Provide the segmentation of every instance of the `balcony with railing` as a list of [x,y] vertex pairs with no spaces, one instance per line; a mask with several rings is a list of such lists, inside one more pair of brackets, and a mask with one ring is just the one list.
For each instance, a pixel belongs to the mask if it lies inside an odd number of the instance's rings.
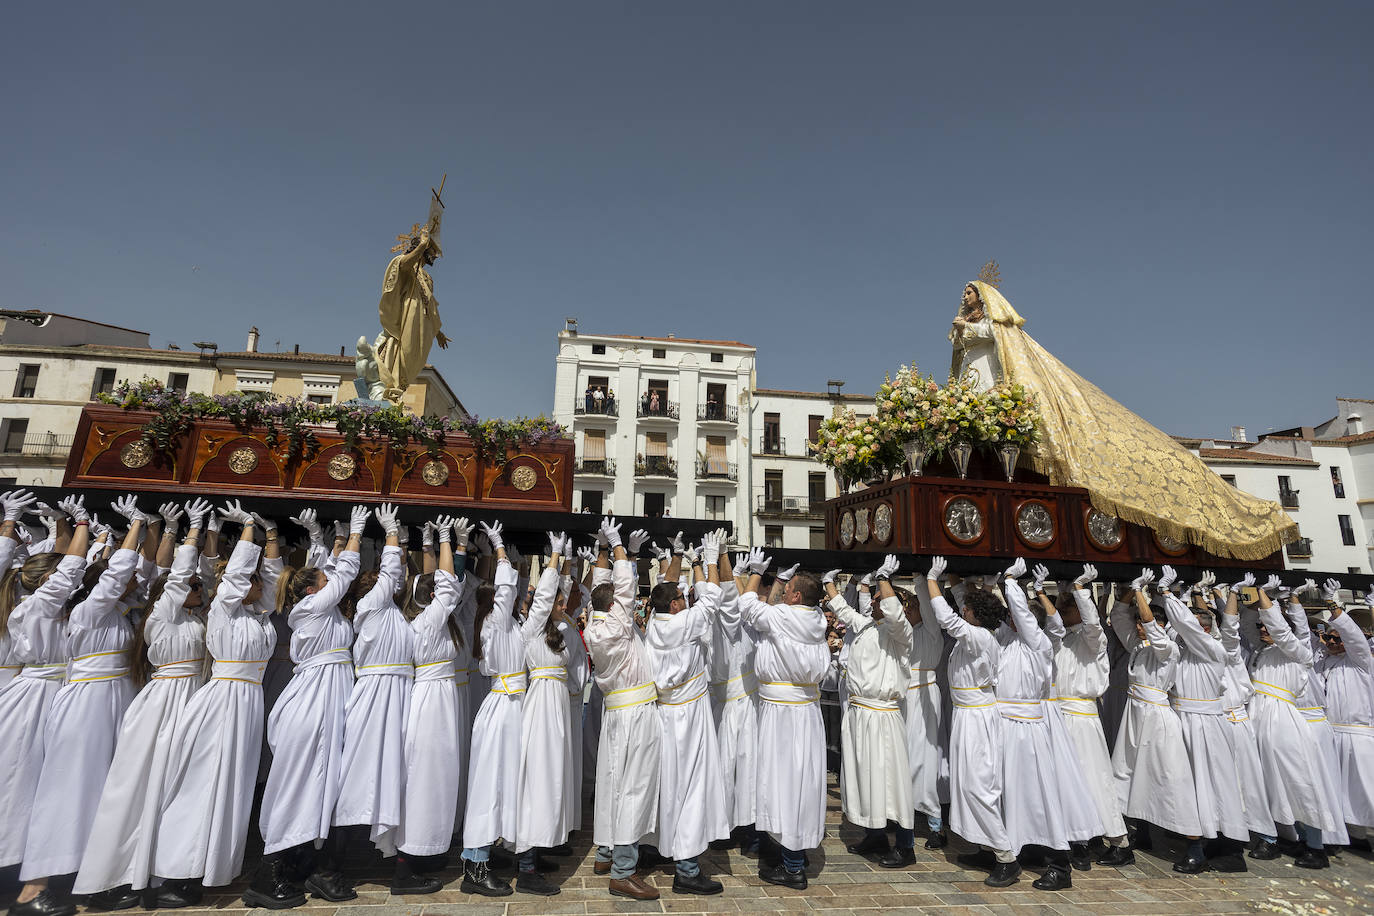
[[614,476],[616,470],[615,465],[615,460],[611,458],[591,459],[579,458],[574,461],[574,474],[589,476]]
[[738,407],[730,405],[715,404],[709,403],[698,405],[697,416],[698,421],[705,423],[720,423],[735,425],[738,421]]
[[1285,551],[1289,559],[1295,559],[1310,560],[1312,555],[1312,543],[1310,538],[1301,538],[1286,545]]
[[1279,493],[1279,500],[1282,507],[1286,509],[1299,509],[1299,490],[1288,488],[1280,488]]
[[677,463],[673,458],[664,456],[637,456],[634,471],[636,477],[664,477],[677,478]]
[[813,502],[809,497],[791,496],[772,496],[760,493],[756,498],[756,514],[761,517],[776,517],[819,518],[824,517],[824,501]]
[[764,455],[783,456],[787,455],[787,445],[785,437],[765,435],[758,440],[758,453]]
[[21,455],[27,457],[65,457],[72,448],[74,438],[73,434],[38,433],[26,435],[21,443],[12,441],[4,443],[3,453],[7,455]]
[[696,460],[696,476],[698,480],[737,481],[738,477],[737,467],[736,463],[712,459],[700,459]]
[[618,417],[619,402],[615,399],[591,400],[584,398],[579,398],[574,401],[573,413],[575,417]]
[[662,399],[654,402],[647,398],[642,398],[638,404],[637,416],[642,419],[658,419],[675,421],[679,419],[679,403]]

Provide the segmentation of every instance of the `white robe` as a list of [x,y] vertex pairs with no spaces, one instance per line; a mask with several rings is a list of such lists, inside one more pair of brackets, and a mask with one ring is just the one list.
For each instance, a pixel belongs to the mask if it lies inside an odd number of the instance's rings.
[[606,614],[592,621],[585,630],[586,640],[604,702],[596,764],[593,841],[600,846],[633,845],[655,830],[657,824],[660,764],[660,727],[655,706],[657,695],[652,667],[643,638],[634,621],[635,573],[633,560],[617,560],[613,568],[614,597]]
[[758,718],[757,680],[754,671],[755,633],[740,620],[738,583],[732,578],[721,583],[720,607],[713,616],[708,662],[712,711],[716,722],[717,742],[722,766],[723,784],[731,826],[751,825],[755,822]]
[[522,709],[516,852],[523,852],[531,848],[550,848],[564,842],[575,825],[569,821],[570,807],[566,798],[571,726],[567,684],[570,651],[565,634],[563,650],[554,651],[545,640],[545,626],[550,617],[560,583],[558,569],[545,568],[541,574],[527,618],[519,629],[529,678]]
[[1272,606],[1258,610],[1274,643],[1260,650],[1252,660],[1252,681],[1255,691],[1250,710],[1256,733],[1273,820],[1276,824],[1290,825],[1298,821],[1326,832],[1336,832],[1338,812],[1333,813],[1326,795],[1324,765],[1321,750],[1297,705],[1299,697],[1305,693],[1313,658],[1310,645],[1296,637],[1278,609]]
[[1086,589],[1074,588],[1072,594],[1082,622],[1067,629],[1054,654],[1056,695],[1054,701],[1061,716],[1064,729],[1075,752],[1086,785],[1096,805],[1105,837],[1122,837],[1126,831],[1110,756],[1096,700],[1107,690],[1110,675],[1107,640],[1090,593]]
[[128,608],[121,600],[134,572],[139,555],[132,549],[118,549],[87,598],[71,610],[67,632],[68,680],[53,700],[44,729],[44,763],[35,789],[20,877],[20,881],[75,872],[79,868],[114,752],[123,716],[135,693],[129,674],[129,650],[133,640],[133,628],[124,615]]
[[19,676],[0,689],[0,719],[7,739],[0,743],[0,825],[0,868],[22,862],[35,791],[44,763],[44,736],[51,703],[63,686],[67,660],[64,611],[66,603],[79,583],[86,564],[83,556],[66,556],[38,589],[12,609],[7,630],[12,641],[12,657],[24,666]]
[[1346,652],[1328,658],[1322,672],[1326,686],[1326,708],[1333,732],[1340,773],[1340,796],[1343,802],[1343,817],[1346,823],[1374,829],[1374,657],[1362,632],[1348,614],[1341,614],[1329,623],[1341,636]]
[[[206,647],[214,661],[209,682],[192,696],[175,728],[153,858],[153,873],[161,878],[182,879],[201,878],[205,886],[226,885],[237,876],[242,866],[259,761],[263,727],[262,675],[275,647],[276,634],[269,615],[243,604],[261,549],[247,541],[237,541],[207,617]],[[263,594],[269,593],[268,575],[280,577],[280,565],[263,562]]]
[[152,859],[167,770],[173,750],[172,737],[190,699],[204,681],[205,621],[184,609],[198,557],[195,545],[178,546],[164,589],[143,625],[148,657],[156,670],[125,712],[110,769],[110,777],[106,779],[73,890],[77,894],[89,894],[126,884],[137,890],[147,887],[153,874]]
[[[13,641],[7,631],[0,631],[0,690],[17,676],[23,667],[23,663],[16,654]],[[22,545],[17,535],[0,538],[0,576],[10,570],[12,566],[23,564],[19,557],[26,556],[26,551],[20,549]]]
[[1004,722],[997,708],[995,687],[1001,648],[993,632],[973,624],[956,614],[943,597],[934,597],[929,603],[942,629],[957,641],[948,659],[949,682],[952,701],[949,746],[950,828],[968,842],[1002,852],[1012,850],[1003,817],[1003,744]]
[[756,632],[755,672],[759,682],[760,705],[756,809],[757,829],[768,832],[786,849],[797,851],[815,848],[823,840],[826,805],[826,768],[824,727],[819,706],[819,683],[829,667],[830,657],[825,639],[826,619],[818,607],[770,605],[748,590],[739,597],[743,622]]
[[460,653],[447,625],[457,608],[464,587],[456,575],[442,570],[435,570],[433,601],[409,623],[414,634],[413,655],[415,675],[406,727],[404,752],[406,768],[401,824],[397,836],[397,848],[406,855],[421,856],[439,855],[450,848],[455,825],[460,788],[467,771],[460,764],[467,741],[466,686],[457,686],[456,661]]
[[1250,831],[1266,835],[1273,834],[1274,825],[1255,733],[1248,706],[1254,692],[1246,662],[1240,650],[1239,615],[1228,614],[1223,611],[1219,618],[1218,629],[1226,656],[1226,665],[1222,699],[1226,712],[1225,718],[1236,767],[1247,825]]
[[1244,843],[1249,837],[1236,760],[1224,712],[1225,648],[1203,629],[1191,611],[1175,596],[1167,593],[1163,596],[1167,617],[1180,643],[1180,658],[1170,699],[1182,726],[1191,764],[1201,826],[1201,836],[1208,838],[1223,835]]
[[1304,688],[1299,694],[1296,701],[1300,712],[1307,723],[1319,753],[1321,765],[1319,771],[1321,788],[1335,825],[1331,830],[1323,831],[1323,842],[1329,845],[1344,846],[1350,843],[1343,816],[1345,803],[1342,797],[1342,781],[1334,731],[1326,715],[1325,681],[1315,668],[1319,658],[1324,661],[1326,653],[1319,640],[1313,638],[1304,609],[1299,600],[1294,599],[1285,605],[1294,634],[1300,640],[1313,647],[1314,665],[1308,670]]
[[915,810],[929,817],[941,817],[941,805],[939,789],[941,760],[941,728],[945,691],[939,680],[938,671],[945,647],[945,637],[927,596],[918,587],[917,594],[921,609],[921,621],[913,627],[911,646],[907,661],[908,678],[907,689],[902,699],[911,787],[911,799]]
[[[267,740],[272,749],[271,763],[262,800],[259,823],[267,855],[308,843],[321,844],[328,836],[339,791],[343,751],[345,707],[353,685],[352,626],[340,613],[339,604],[359,572],[359,558],[357,551],[343,551],[328,574],[324,587],[300,600],[289,612],[290,658],[297,666],[267,718]],[[282,631],[279,615],[273,615],[278,638]]]
[[403,556],[400,547],[386,546],[383,551],[377,582],[358,602],[353,620],[355,680],[346,705],[341,777],[333,821],[335,825],[368,825],[371,842],[387,857],[396,854],[396,834],[402,819],[405,771],[405,732],[413,680],[413,635],[408,621],[393,599],[404,582]]
[[522,704],[527,684],[523,642],[514,612],[518,574],[507,561],[497,564],[493,608],[483,623],[481,636],[482,654],[479,671],[489,679],[490,688],[477,714],[471,737],[463,845],[468,848],[483,848],[502,838],[509,844],[518,842],[519,787]]
[[563,635],[569,654],[566,668],[570,723],[568,735],[567,765],[563,771],[565,816],[572,832],[578,830],[582,822],[583,810],[582,798],[584,767],[583,723],[584,711],[584,693],[590,674],[588,657],[581,633],[577,626],[566,621],[559,624],[559,630]]
[[1186,836],[1200,836],[1201,825],[1190,762],[1181,724],[1167,697],[1174,683],[1181,650],[1154,620],[1143,625],[1147,639],[1139,639],[1130,607],[1119,602],[1113,610],[1111,624],[1121,642],[1129,651],[1129,699],[1113,750],[1113,768],[1124,814]]
[[660,761],[658,847],[661,854],[674,859],[694,858],[704,852],[710,842],[728,837],[730,830],[717,735],[710,705],[706,658],[714,617],[721,603],[721,587],[702,581],[695,588],[696,601],[677,614],[655,613],[646,627],[645,642],[656,679],[660,733]]

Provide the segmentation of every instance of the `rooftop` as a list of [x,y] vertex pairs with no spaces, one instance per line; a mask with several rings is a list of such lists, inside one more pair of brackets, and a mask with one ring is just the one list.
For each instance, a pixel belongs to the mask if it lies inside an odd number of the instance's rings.
[[657,336],[614,334],[599,334],[578,332],[575,336],[582,337],[645,341],[652,341],[703,346],[718,346],[754,350],[753,346],[739,341],[698,339],[672,336],[661,337]]
[[1233,449],[1203,448],[1198,451],[1201,458],[1244,463],[1279,464],[1316,467],[1320,466],[1319,462],[1307,459],[1290,456],[1275,455],[1243,449]]
[[82,322],[136,334],[148,334],[147,331],[129,328],[81,317],[39,309],[0,309],[0,318],[15,318],[21,320],[32,318],[44,318],[49,316],[63,318],[69,320]]
[[766,396],[814,399],[825,399],[864,402],[870,402],[874,401],[874,396],[857,394],[842,394],[783,389],[754,388],[752,394]]

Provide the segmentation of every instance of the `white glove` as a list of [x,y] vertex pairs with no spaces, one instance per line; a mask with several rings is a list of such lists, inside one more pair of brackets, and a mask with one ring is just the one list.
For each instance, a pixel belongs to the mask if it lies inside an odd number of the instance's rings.
[[[438,527],[434,521],[425,521],[422,527],[422,551],[427,552],[435,547]],[[451,531],[446,531],[445,542],[451,541]]]
[[217,533],[221,531],[223,523],[223,519],[219,515],[213,508],[208,512],[206,526],[206,531]]
[[558,532],[550,531],[547,534],[549,545],[549,554],[551,557],[556,556],[563,557],[565,548],[564,543],[564,536]]
[[1253,573],[1246,573],[1244,577],[1233,586],[1233,590],[1239,593],[1245,588],[1254,588],[1256,584],[1256,579]]
[[1271,574],[1266,580],[1263,587],[1265,591],[1271,594],[1275,593],[1280,586],[1280,580],[1277,575]]
[[166,502],[160,506],[158,511],[165,525],[165,530],[175,533],[178,529],[180,520],[185,513],[182,507],[172,502]]
[[37,497],[29,491],[21,489],[7,493],[0,499],[4,512],[4,520],[8,522],[17,522],[28,508],[38,502]]
[[671,548],[662,548],[655,542],[650,542],[650,549],[651,553],[660,564],[665,567],[671,562],[673,554]]
[[1161,575],[1158,580],[1158,587],[1162,590],[1168,590],[1178,579],[1178,575],[1176,571],[1172,566],[1166,564],[1161,567]]
[[872,587],[874,580],[874,573],[866,573],[859,579],[859,587],[867,589]]
[[1044,593],[1044,584],[1049,575],[1049,569],[1042,563],[1037,565],[1032,569],[1033,576],[1032,591],[1036,593]]
[[932,581],[939,582],[945,573],[948,561],[944,556],[934,556],[931,561],[931,566],[927,574],[927,580]]
[[244,510],[239,501],[235,500],[228,503],[218,511],[223,520],[233,522],[244,526],[253,525],[253,520],[251,514]]
[[1003,578],[1018,578],[1024,575],[1027,570],[1027,565],[1024,558],[1018,557],[1012,565],[1003,574]]
[[524,559],[522,555],[514,543],[505,547],[508,562],[514,567],[519,567]]
[[1281,602],[1287,602],[1292,591],[1288,586],[1281,586],[1278,590],[1277,596]]
[[609,517],[603,518],[600,528],[600,538],[608,547],[613,548],[621,546],[621,524],[614,521]]
[[209,502],[200,498],[196,498],[185,504],[184,508],[188,518],[190,529],[201,529],[206,515],[212,510]]
[[885,556],[884,560],[874,575],[878,579],[889,578],[898,571],[900,565],[898,559],[895,555],[890,554]]
[[269,520],[255,512],[250,514],[255,524],[262,528],[265,533],[275,532],[277,528],[275,521]]
[[1083,572],[1073,581],[1073,585],[1077,587],[1086,587],[1096,580],[1097,576],[1097,569],[1091,564],[1085,564],[1083,568]]
[[1209,570],[1205,571],[1198,584],[1204,590],[1209,589],[1216,584],[1217,578],[1214,572]]
[[487,538],[493,551],[504,550],[504,541],[502,536],[503,526],[499,520],[489,525],[486,523],[480,523],[480,528]]
[[683,555],[688,562],[688,566],[695,566],[699,564],[701,550],[697,547],[693,546],[687,548]]
[[707,567],[713,567],[719,562],[721,539],[718,532],[707,532],[703,537],[701,548],[703,565]]
[[580,559],[589,566],[595,564],[598,552],[592,547],[582,547],[577,549],[577,554]]
[[771,559],[765,556],[762,548],[755,547],[750,550],[747,560],[747,565],[751,574],[763,574],[771,564]]
[[786,569],[778,571],[776,575],[777,580],[784,582],[788,581],[796,574],[800,567],[800,562]]
[[364,506],[356,506],[351,509],[349,521],[348,534],[350,539],[354,536],[359,536],[365,531],[368,518],[371,514],[369,510]]
[[318,521],[318,512],[313,508],[306,508],[297,516],[289,518],[290,521],[303,528],[312,541],[323,540],[323,530]]
[[1364,601],[1367,606],[1374,608],[1374,589],[1365,592]]
[[345,540],[349,537],[350,531],[350,523],[338,520],[333,523],[334,538],[337,540]]
[[1298,595],[1309,593],[1315,595],[1321,594],[1319,588],[1313,579],[1308,578],[1299,586],[1293,590],[1293,594]]
[[398,540],[398,544],[403,550],[408,547],[410,534],[409,526],[399,524],[397,534]]
[[718,545],[719,545],[723,548],[728,542],[728,535],[727,530],[723,527],[716,529],[714,533],[716,537]]
[[[599,528],[595,535],[596,539],[597,550],[610,548],[610,544],[603,529]],[[603,525],[607,521],[603,519]]]
[[750,551],[745,551],[734,555],[731,560],[731,567],[734,574],[739,577],[747,577],[749,574],[748,566],[750,558]]
[[1329,578],[1323,583],[1321,595],[1324,601],[1334,603],[1341,588],[1341,583],[1337,580],[1333,578]]
[[827,572],[823,574],[821,581],[823,586],[824,584],[834,583],[836,576],[842,571],[838,568],[827,571]]
[[92,516],[88,525],[91,534],[93,538],[98,539],[102,537],[107,537],[112,533],[112,529],[108,526],[101,523],[96,516]]
[[460,517],[453,521],[454,535],[454,542],[455,548],[460,548],[466,550],[470,543],[472,532],[474,528],[473,524],[465,517]]
[[137,498],[132,494],[128,494],[114,500],[111,504],[111,509],[116,513],[124,517],[131,523],[139,517],[139,511],[137,505]]
[[427,522],[425,528],[426,535],[432,541],[426,546],[426,550],[434,546],[435,542],[443,544],[452,542],[454,518],[448,515],[442,515],[431,522]]
[[40,518],[50,519],[54,521],[61,518],[66,514],[59,509],[55,509],[44,501],[39,501],[34,504],[32,511],[36,513]]
[[1140,591],[1152,583],[1155,579],[1155,575],[1154,571],[1148,568],[1143,568],[1141,575],[1131,582],[1131,587],[1133,590]]
[[389,503],[382,503],[375,511],[375,516],[388,537],[399,536],[399,526],[396,507]]
[[626,544],[627,552],[632,555],[638,555],[641,547],[649,538],[648,531],[641,529],[636,529],[629,534],[626,540]]
[[680,555],[685,553],[686,547],[683,538],[683,532],[679,531],[669,540],[674,553]]

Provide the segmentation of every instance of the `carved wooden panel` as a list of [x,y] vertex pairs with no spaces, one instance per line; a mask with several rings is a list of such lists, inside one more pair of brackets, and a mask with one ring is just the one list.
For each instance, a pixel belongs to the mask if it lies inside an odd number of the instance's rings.
[[155,481],[174,481],[177,475],[177,455],[167,455],[143,441],[139,425],[104,423],[98,423],[91,426],[84,442],[78,439],[70,455],[78,459],[83,474],[90,477],[117,480]]
[[392,492],[424,498],[439,496],[470,499],[476,491],[479,465],[474,450],[470,448],[445,447],[435,456],[431,456],[426,450],[414,447],[394,456]]
[[278,451],[267,446],[261,435],[244,434],[233,430],[202,430],[197,437],[193,472],[189,482],[246,488],[281,487],[284,482],[283,466]]

